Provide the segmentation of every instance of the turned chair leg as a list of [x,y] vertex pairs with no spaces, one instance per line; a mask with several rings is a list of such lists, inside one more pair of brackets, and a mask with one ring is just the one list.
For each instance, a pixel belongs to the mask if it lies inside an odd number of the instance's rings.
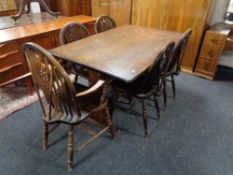
[[166,80],[164,82],[163,94],[164,106],[164,110],[166,110],[167,106],[167,93]]
[[44,121],[43,135],[43,148],[45,151],[48,147],[48,137],[49,133],[48,128],[48,123]]
[[142,113],[144,128],[144,136],[146,137],[148,134],[147,122],[146,109],[144,100],[143,98],[141,102],[142,104]]
[[108,109],[106,106],[105,112],[107,123],[109,127],[109,129],[112,139],[116,138],[115,137],[115,133],[112,122],[112,117],[111,117]]
[[68,134],[67,145],[67,163],[68,163],[67,165],[68,171],[72,171],[73,167],[73,126],[70,126],[68,130]]
[[174,75],[171,75],[172,88],[173,92],[173,97],[175,100],[176,96],[176,91],[175,82]]
[[154,95],[154,102],[157,113],[158,117],[158,120],[160,120],[160,112],[159,105],[156,95]]

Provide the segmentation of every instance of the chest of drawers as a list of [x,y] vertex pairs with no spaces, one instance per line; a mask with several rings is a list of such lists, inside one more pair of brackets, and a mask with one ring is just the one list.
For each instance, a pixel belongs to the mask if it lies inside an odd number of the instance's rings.
[[202,45],[197,63],[195,70],[195,73],[200,76],[205,78],[213,80],[215,76],[219,60],[219,59],[224,47],[226,39],[226,35],[225,35],[221,33],[209,30],[209,31],[206,32],[204,40]]
[[38,23],[31,24],[27,24],[22,26],[14,27],[0,30],[0,87],[17,81],[23,79],[25,79],[27,85],[30,92],[31,92],[30,73],[26,63],[22,55],[21,48],[24,43],[29,42],[33,42],[38,44],[48,50],[53,48],[59,46],[59,31],[66,23],[75,21],[84,24],[90,30],[90,34],[94,32],[94,26],[95,18],[86,16],[74,16],[72,17],[63,17],[49,21],[43,22],[42,20]]

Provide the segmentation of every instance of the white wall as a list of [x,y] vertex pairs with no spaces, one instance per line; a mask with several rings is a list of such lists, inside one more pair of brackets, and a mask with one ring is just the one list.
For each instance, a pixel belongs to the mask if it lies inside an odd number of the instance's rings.
[[216,5],[214,9],[212,17],[211,24],[213,24],[217,22],[222,22],[224,18],[227,8],[229,1],[230,0],[216,0]]

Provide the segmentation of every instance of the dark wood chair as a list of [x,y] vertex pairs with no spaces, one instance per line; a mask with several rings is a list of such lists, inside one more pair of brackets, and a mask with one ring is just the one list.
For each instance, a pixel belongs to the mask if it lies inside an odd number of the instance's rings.
[[164,94],[164,84],[166,79],[166,75],[170,61],[173,56],[175,43],[173,42],[172,42],[166,46],[158,55],[155,60],[156,60],[150,68],[141,76],[133,82],[129,84],[128,84],[121,82],[114,82],[115,90],[116,94],[118,92],[122,94],[123,92],[123,96],[128,98],[129,99],[133,99],[133,98],[137,99],[136,101],[140,100],[142,105],[142,115],[144,127],[144,133],[146,137],[148,135],[147,122],[146,109],[145,100],[149,100],[153,99],[154,104],[157,112],[158,118],[159,121],[160,117],[160,113],[159,104],[157,98]]
[[[46,149],[48,148],[48,143],[49,127],[51,127],[51,124],[60,124],[62,123],[68,125],[68,140],[67,147],[68,169],[70,171],[72,170],[73,160],[73,130],[75,125],[80,125],[89,118],[95,116],[100,113],[104,115],[107,125],[99,131],[101,132],[96,133],[90,132],[95,135],[89,140],[85,143],[80,146],[79,149],[83,148],[92,141],[99,137],[104,131],[110,130],[111,136],[114,137],[114,133],[111,118],[107,107],[108,101],[108,88],[109,86],[107,82],[100,80],[94,85],[90,88],[83,91],[79,92],[79,87],[75,87],[69,78],[68,75],[63,68],[59,63],[51,54],[41,47],[33,43],[27,43],[23,45],[23,52],[28,63],[37,92],[43,113],[42,117],[44,122],[43,139],[43,148]],[[53,130],[52,128],[49,129]]]
[[99,16],[96,21],[95,26],[95,31],[96,33],[100,33],[114,28],[116,27],[116,24],[114,20],[109,16],[103,15],[104,16]]
[[[59,36],[60,44],[63,45],[79,40],[85,38],[89,36],[89,32],[87,28],[82,24],[75,22],[69,22],[71,23],[67,23],[60,31]],[[62,64],[68,72],[72,72],[73,73],[78,74],[83,77],[87,79],[89,79],[88,71],[86,69],[82,69],[81,67],[77,65],[73,65],[73,64],[69,62],[65,62],[63,59],[62,63],[63,62]]]
[[[175,47],[175,51],[173,59],[172,59],[168,69],[167,76],[168,77],[170,77],[170,79],[167,79],[167,81],[172,83],[173,95],[174,100],[176,96],[175,78],[174,77],[175,75],[179,75],[180,70],[180,66],[182,61],[183,54],[187,45],[189,38],[190,37],[192,33],[192,29],[190,27],[181,37],[178,43],[177,43]],[[165,108],[166,106],[166,101],[167,101],[165,96]],[[166,85],[165,87],[165,92],[166,90]]]
[[60,31],[59,38],[61,46],[62,45],[82,39],[88,37],[89,35],[88,29],[82,24],[75,22],[70,22],[72,23],[67,23]]

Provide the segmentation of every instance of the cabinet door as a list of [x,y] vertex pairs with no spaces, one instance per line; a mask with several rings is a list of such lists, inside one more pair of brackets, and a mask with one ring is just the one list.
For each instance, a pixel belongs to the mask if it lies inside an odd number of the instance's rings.
[[67,16],[71,16],[72,14],[71,8],[70,10],[72,4],[71,1],[72,0],[56,0],[57,11],[61,12],[62,15]]
[[178,32],[183,32],[191,27],[193,30],[193,32],[186,49],[184,53],[184,56],[182,60],[182,67],[187,71],[192,72],[193,70],[201,41],[202,36],[208,19],[208,16],[215,1],[213,0],[168,0],[134,0],[133,4],[132,23],[138,25],[152,27],[166,30],[170,30]]
[[55,43],[54,36],[52,32],[48,33],[47,33],[36,36],[32,38],[30,38],[30,41],[35,43],[39,45],[48,50],[53,48],[55,47]]
[[80,15],[84,15],[91,16],[91,7],[90,0],[71,0],[71,5],[70,3],[71,7],[70,5],[71,15],[73,16]]
[[88,15],[86,16],[91,16],[91,0],[82,0],[81,3],[82,1],[81,5],[82,9],[81,7],[81,13],[79,14]]
[[152,27],[156,28],[163,29],[165,17],[167,9],[167,0],[133,0],[132,9],[132,24],[141,26]]
[[131,1],[133,0],[110,0],[110,15],[115,21],[117,25],[117,26],[126,25],[124,24],[129,24],[130,22],[131,5]]
[[77,15],[82,14],[82,0],[69,0],[71,1],[70,4],[70,16],[73,16]]
[[110,0],[92,0],[92,16],[99,17],[97,16],[104,15],[110,15]]
[[167,9],[168,9],[166,13],[164,27],[165,30],[170,30],[180,32],[185,32],[188,28],[192,28],[193,30],[192,35],[190,39],[185,52],[184,53],[184,57],[182,60],[182,64],[181,66],[191,71],[194,66],[195,62],[201,42],[202,35],[204,31],[205,26],[207,22],[208,13],[209,13],[211,5],[211,0],[188,0],[190,1],[184,0],[178,0],[174,1],[168,0],[167,3]]

